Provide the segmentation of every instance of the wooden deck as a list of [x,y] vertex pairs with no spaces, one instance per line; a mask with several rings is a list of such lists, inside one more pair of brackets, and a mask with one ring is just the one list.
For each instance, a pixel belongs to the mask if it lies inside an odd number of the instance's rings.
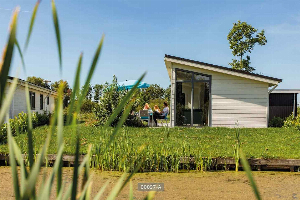
[[[300,159],[248,159],[249,164],[253,170],[259,170],[257,171],[266,170],[288,170],[292,172],[296,171],[300,171]],[[211,158],[211,164],[209,170],[235,170],[235,158]],[[63,155],[64,166],[74,166],[75,155]],[[195,165],[195,157],[180,157],[180,164],[191,165]],[[0,154],[0,166],[4,166],[9,165],[9,155]],[[47,154],[47,162],[49,166],[53,165],[56,159],[56,154]],[[80,155],[79,162],[83,161],[84,155]],[[22,153],[22,157],[26,159],[27,155]],[[240,162],[240,167],[242,170],[242,165]]]

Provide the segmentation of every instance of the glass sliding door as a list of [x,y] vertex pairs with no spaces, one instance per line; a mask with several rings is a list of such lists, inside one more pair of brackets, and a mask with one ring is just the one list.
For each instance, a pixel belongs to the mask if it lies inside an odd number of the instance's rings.
[[191,124],[191,114],[192,104],[191,100],[192,90],[192,83],[190,82],[177,82],[176,85],[176,126],[190,126]]
[[176,106],[175,111],[176,115],[175,120],[175,126],[207,126],[209,121],[208,116],[209,116],[210,92],[210,80],[211,80],[210,76],[184,70],[176,69]]
[[193,109],[193,126],[206,126],[208,125],[208,121],[209,101],[209,83],[207,82],[194,82]]

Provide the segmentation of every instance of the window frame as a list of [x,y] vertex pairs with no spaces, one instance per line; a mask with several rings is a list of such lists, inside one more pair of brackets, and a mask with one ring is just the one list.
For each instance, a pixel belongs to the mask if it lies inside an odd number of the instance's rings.
[[43,95],[44,94],[40,94],[40,110],[43,110],[44,108]]
[[35,110],[35,92],[29,91],[29,97],[31,110]]

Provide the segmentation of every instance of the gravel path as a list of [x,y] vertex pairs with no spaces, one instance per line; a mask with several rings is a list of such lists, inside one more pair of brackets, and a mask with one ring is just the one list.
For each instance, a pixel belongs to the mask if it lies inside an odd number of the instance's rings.
[[[135,199],[143,199],[147,193],[145,192],[137,191],[137,183],[164,183],[165,191],[156,193],[156,199],[169,199],[175,200],[190,199],[194,200],[199,199],[254,199],[254,195],[244,172],[231,172],[208,172],[170,173],[140,173],[135,175],[133,179],[134,193]],[[282,172],[254,172],[254,176],[263,199],[300,199],[300,191],[298,187],[300,184],[300,173]],[[110,191],[122,173],[116,172],[100,172],[97,170],[92,170],[93,178],[92,196],[94,196],[104,183],[108,180],[111,181],[108,188],[104,195],[108,195]],[[9,167],[0,167],[0,199],[14,199],[11,172]],[[64,168],[64,179],[68,185],[71,180],[72,172],[72,168]],[[128,199],[129,185],[119,194],[118,199]],[[45,173],[48,174],[51,168],[44,168]],[[42,173],[39,180],[41,182]]]

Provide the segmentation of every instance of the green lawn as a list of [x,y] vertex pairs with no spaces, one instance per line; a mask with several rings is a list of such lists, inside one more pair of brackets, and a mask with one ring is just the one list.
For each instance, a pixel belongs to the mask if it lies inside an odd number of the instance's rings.
[[[235,132],[238,129],[220,128],[172,128],[168,129],[164,128],[123,128],[118,134],[115,140],[115,143],[110,152],[112,156],[120,155],[124,157],[127,155],[134,155],[138,154],[140,148],[144,147],[147,155],[174,155],[183,156],[192,155],[204,157],[234,157]],[[252,158],[295,158],[300,159],[300,132],[293,129],[278,128],[256,129],[246,129],[240,128],[240,134],[241,146],[247,157]],[[81,153],[86,153],[88,145],[89,144],[103,148],[108,140],[112,130],[104,131],[99,127],[87,127],[81,124],[79,127],[81,149]],[[74,154],[75,150],[76,134],[73,133],[71,127],[65,127],[64,132],[65,154]],[[49,128],[48,125],[34,129],[33,133],[36,152],[44,142]],[[27,134],[22,134],[15,137],[24,154],[27,150]],[[51,154],[56,153],[57,148],[56,143],[56,135],[53,135],[48,153]],[[7,145],[0,145],[0,153],[8,153]]]

